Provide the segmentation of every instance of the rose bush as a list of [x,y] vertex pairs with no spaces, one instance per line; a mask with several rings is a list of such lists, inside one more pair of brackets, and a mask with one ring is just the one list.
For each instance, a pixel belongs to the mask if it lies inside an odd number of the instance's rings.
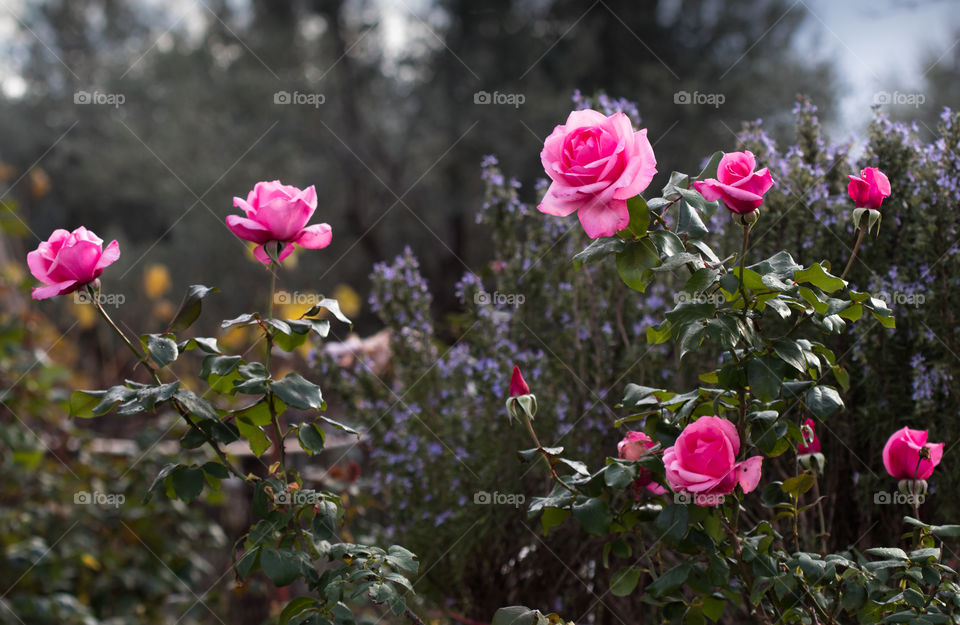
[[[83,288],[102,319],[134,355],[146,381],[131,380],[101,391],[74,391],[70,398],[71,417],[94,418],[113,412],[122,415],[156,412],[171,407],[187,427],[180,441],[182,456],[162,469],[144,494],[145,501],[159,492],[188,502],[199,497],[205,488],[218,489],[223,480],[233,480],[249,489],[256,522],[234,543],[233,568],[239,589],[244,589],[256,572],[263,572],[278,588],[299,583],[312,593],[290,599],[278,614],[280,624],[354,623],[350,603],[361,597],[422,623],[407,606],[406,596],[413,586],[406,577],[420,568],[415,555],[397,544],[385,549],[339,540],[338,531],[345,510],[338,494],[307,488],[298,472],[286,465],[286,439],[294,436],[304,451],[314,455],[324,450],[325,427],[334,427],[359,436],[358,432],[321,414],[326,406],[319,385],[294,372],[275,378],[269,362],[274,348],[291,352],[312,337],[326,338],[332,322],[321,314],[349,324],[335,299],[323,298],[297,319],[278,319],[272,315],[277,268],[295,245],[318,249],[330,244],[331,232],[326,224],[306,226],[317,206],[315,187],[302,190],[275,182],[259,182],[245,201],[236,197],[234,203],[245,211],[246,218],[231,215],[226,222],[234,234],[258,244],[255,258],[268,266],[271,287],[265,315],[255,311],[223,322],[220,327],[251,326],[260,329],[265,347],[263,362],[227,353],[214,337],[177,337],[200,317],[204,299],[218,289],[197,285],[190,286],[177,313],[163,331],[140,336],[138,348],[102,306],[99,276],[120,254],[116,240],[102,250],[102,241],[83,227],[71,233],[59,229],[27,258],[34,277],[48,285],[34,291],[37,300]],[[271,449],[271,459],[258,474],[242,472],[224,450],[226,445],[243,440],[258,458]],[[199,358],[199,377],[209,386],[192,391],[170,372],[174,364],[190,352]]]
[[[620,405],[626,412],[615,424],[639,423],[646,439],[631,435],[618,445],[618,455],[592,471],[557,446],[543,447],[531,430],[535,448],[520,452],[521,459],[546,458],[555,487],[531,502],[529,516],[539,516],[544,532],[570,519],[590,534],[606,538],[602,564],[626,560],[610,574],[607,590],[594,596],[639,597],[658,622],[865,623],[956,623],[960,618],[960,587],[937,541],[960,535],[960,525],[930,525],[919,520],[919,502],[926,489],[909,484],[915,515],[903,517],[909,528],[905,547],[850,548],[831,554],[825,548],[824,500],[818,487],[827,467],[813,427],[827,425],[845,406],[838,389],[850,389],[850,375],[823,339],[844,334],[849,326],[867,318],[888,331],[896,326],[886,302],[854,287],[844,279],[873,220],[859,228],[860,212],[849,215],[859,234],[843,275],[833,275],[829,260],[802,265],[786,250],[748,264],[750,235],[773,181],[767,168],[758,171],[752,153],[715,154],[696,178],[674,171],[659,198],[629,197],[630,222],[611,236],[596,239],[573,260],[583,264],[615,256],[617,272],[626,286],[642,293],[658,278],[678,280],[683,295],[660,323],[647,328],[648,344],[674,343],[678,358],[706,355],[717,360],[701,370],[698,387],[682,392],[628,383]],[[942,456],[942,444],[927,444],[926,432],[903,430],[892,437],[882,459],[893,477],[930,475]],[[740,254],[717,254],[705,239],[719,200],[725,203],[742,229]],[[493,623],[552,623],[560,617],[519,605],[498,611]],[[649,475],[672,488],[673,496],[625,497],[638,477]],[[816,510],[820,528],[805,529],[804,513]],[[621,451],[634,440],[639,444],[629,456]],[[883,175],[876,172],[864,175],[876,183]]]

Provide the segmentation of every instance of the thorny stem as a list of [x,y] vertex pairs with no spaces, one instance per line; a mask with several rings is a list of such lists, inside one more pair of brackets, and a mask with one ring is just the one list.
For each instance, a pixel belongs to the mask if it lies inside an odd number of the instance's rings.
[[843,280],[851,268],[860,246],[864,238],[866,229],[862,227],[859,230],[859,234],[849,260],[843,272],[840,277]]
[[[88,284],[87,288],[96,309],[101,316],[121,339],[142,365],[146,368],[157,385],[161,385],[162,381],[159,376],[156,369],[151,365],[146,355],[142,353],[134,345],[112,319],[100,303],[99,296],[92,286]],[[214,439],[191,419],[188,411],[178,402],[174,399],[173,404],[178,412],[191,428],[199,432],[214,451],[224,466],[237,477],[244,481],[247,479],[239,470],[234,467]]]

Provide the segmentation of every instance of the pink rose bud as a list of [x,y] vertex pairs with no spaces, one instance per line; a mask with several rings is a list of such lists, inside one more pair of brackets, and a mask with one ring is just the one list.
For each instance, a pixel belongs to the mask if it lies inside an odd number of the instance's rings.
[[737,462],[736,457],[740,449],[740,440],[736,427],[728,420],[716,416],[700,417],[683,429],[674,446],[666,449],[663,457],[667,482],[674,491],[692,496],[696,504],[703,505],[717,505],[720,501],[718,496],[730,494],[739,483],[746,494],[752,491],[758,486],[761,475],[762,456],[756,456]]
[[515,397],[525,395],[529,395],[530,391],[529,387],[525,381],[518,366],[514,366],[510,384],[509,393],[511,397]]
[[[639,460],[648,454],[655,445],[654,441],[644,433],[636,431],[628,431],[623,439],[617,445],[619,458],[627,460]],[[640,492],[645,489],[654,494],[661,495],[667,492],[665,488],[653,480],[652,472],[645,468],[640,468],[638,477],[633,486],[636,491],[636,495],[639,499]]]
[[718,165],[717,178],[694,182],[695,189],[708,201],[721,200],[730,211],[739,214],[752,213],[763,204],[763,195],[775,184],[767,168],[755,171],[756,163],[754,155],[749,151],[739,152],[725,153]]
[[820,453],[821,449],[820,442],[814,428],[816,423],[810,418],[806,419],[801,428],[801,432],[803,436],[803,441],[798,446],[798,454],[804,454]]
[[103,250],[103,241],[92,232],[81,226],[72,232],[61,229],[55,230],[46,241],[40,243],[37,249],[27,254],[27,261],[31,272],[35,278],[47,286],[33,288],[32,295],[33,299],[39,300],[73,292],[98,278],[105,268],[117,260],[120,255],[119,245],[115,239]]
[[629,214],[626,201],[642,192],[650,183],[656,171],[656,160],[645,129],[634,131],[629,117],[619,111],[608,117],[594,110],[571,111],[565,125],[557,126],[546,140],[541,155],[542,164],[552,182],[538,209],[545,214],[564,217],[576,211],[587,235],[591,238],[611,236],[629,225]]
[[860,178],[849,174],[848,194],[858,208],[880,209],[884,198],[889,197],[891,193],[891,188],[888,178],[878,168],[868,167],[861,171]]
[[332,239],[331,227],[325,223],[306,226],[317,207],[317,194],[313,185],[303,190],[275,181],[269,182],[258,182],[245,199],[233,197],[233,205],[242,209],[246,216],[230,215],[226,218],[227,227],[238,237],[258,244],[254,252],[255,258],[268,265],[271,261],[265,249],[265,244],[279,243],[283,246],[278,258],[281,262],[292,253],[295,245],[311,249],[320,249],[329,245]]
[[883,460],[886,470],[892,477],[903,480],[924,480],[929,478],[942,459],[944,443],[927,443],[928,431],[924,430],[915,430],[905,427],[893,434],[886,443],[883,450]]

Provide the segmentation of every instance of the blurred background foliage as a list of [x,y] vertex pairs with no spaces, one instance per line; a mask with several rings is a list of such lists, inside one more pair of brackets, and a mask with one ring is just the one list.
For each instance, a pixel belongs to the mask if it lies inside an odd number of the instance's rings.
[[[843,264],[853,240],[845,199],[846,175],[869,163],[888,172],[894,189],[879,238],[866,241],[851,275],[856,284],[889,294],[899,328],[841,337],[835,348],[853,375],[847,410],[820,434],[828,461],[832,546],[896,540],[899,510],[872,505],[872,492],[890,486],[880,470],[880,449],[889,432],[903,425],[932,428],[932,438],[949,442],[960,407],[952,382],[958,371],[955,301],[958,180],[958,122],[941,108],[957,101],[960,46],[932,53],[922,65],[923,107],[885,107],[855,139],[839,121],[845,79],[802,33],[820,18],[805,5],[776,0],[715,1],[431,0],[274,0],[126,3],[109,0],[42,0],[13,4],[1,50],[5,63],[0,110],[0,472],[0,539],[7,564],[0,578],[1,600],[32,622],[174,622],[202,591],[213,611],[244,624],[266,619],[245,596],[229,596],[232,577],[219,578],[235,534],[220,501],[185,507],[163,500],[108,510],[72,505],[73,493],[94,483],[119,488],[148,481],[165,459],[153,445],[170,423],[115,420],[76,424],[65,421],[62,389],[94,387],[139,374],[87,308],[67,299],[31,304],[24,255],[55,227],[84,225],[120,242],[124,254],[108,275],[106,292],[125,297],[116,315],[136,331],[161,331],[188,283],[213,283],[224,291],[210,301],[197,332],[211,335],[215,320],[261,307],[268,283],[262,270],[223,224],[234,195],[243,195],[261,178],[317,187],[321,202],[315,219],[333,224],[334,244],[324,252],[295,254],[279,282],[336,296],[360,333],[343,345],[307,346],[294,357],[311,365],[335,412],[370,431],[361,468],[327,457],[316,473],[349,483],[351,528],[406,545],[421,555],[426,573],[417,586],[428,614],[465,623],[487,622],[496,608],[512,602],[548,607],[608,624],[630,611],[629,599],[594,601],[600,546],[558,527],[546,536],[518,508],[473,504],[476,492],[542,494],[541,473],[517,464],[515,450],[528,446],[522,430],[506,428],[502,406],[510,365],[520,362],[541,402],[541,434],[593,461],[615,452],[614,405],[627,382],[678,388],[694,383],[672,353],[644,343],[644,330],[676,303],[665,299],[669,276],[632,302],[617,296],[612,267],[573,268],[568,258],[585,243],[577,224],[537,214],[542,139],[576,106],[623,109],[649,131],[660,164],[659,189],[673,168],[694,173],[713,150],[749,147],[777,180],[752,243],[751,258],[762,258],[785,246],[804,263],[823,256]],[[925,515],[941,523],[957,516],[949,448]],[[145,458],[124,476],[124,459],[94,450],[97,437],[130,437]],[[720,107],[675,104],[679,91],[724,94]],[[474,103],[480,91],[524,95],[521,107]],[[118,106],[76,104],[77,92],[123,95]],[[275,103],[277,92],[323,95],[320,106]],[[233,329],[220,342],[238,353],[251,347],[251,337]],[[523,295],[524,301],[489,305],[483,295]],[[181,622],[219,622],[200,606]],[[709,223],[717,238],[728,236],[725,213]],[[307,305],[291,300],[282,313],[292,316]],[[56,542],[75,521],[84,529]],[[870,101],[856,115],[867,121]]]

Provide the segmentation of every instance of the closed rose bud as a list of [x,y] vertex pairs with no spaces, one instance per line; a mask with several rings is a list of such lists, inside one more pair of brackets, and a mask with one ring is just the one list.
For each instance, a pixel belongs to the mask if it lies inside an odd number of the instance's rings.
[[[656,444],[651,438],[644,433],[636,431],[628,431],[623,439],[617,445],[619,458],[627,460],[639,460],[646,456]],[[647,468],[639,468],[637,480],[632,484],[638,498],[641,491],[645,489],[654,494],[661,495],[667,492],[665,488],[654,481],[652,474]]]
[[928,430],[915,430],[905,427],[893,434],[888,440],[883,449],[883,462],[887,471],[892,477],[902,480],[924,480],[929,478],[942,459],[944,443],[928,443]]
[[775,184],[767,168],[756,170],[756,159],[750,151],[725,153],[718,165],[717,178],[694,182],[695,189],[708,201],[721,201],[731,212],[743,215],[742,222],[751,223],[755,222],[760,213],[753,213],[763,204],[763,195]]
[[885,174],[875,167],[867,167],[862,170],[859,177],[849,175],[848,194],[858,208],[879,209],[884,199],[891,195],[891,187],[888,179]]
[[527,385],[518,366],[514,366],[511,378],[509,393],[511,397],[515,397],[530,394],[529,386]]
[[815,422],[810,418],[806,419],[801,427],[801,433],[804,440],[798,446],[798,454],[808,454],[817,453],[821,451],[820,441],[815,432]]
[[37,249],[27,254],[27,262],[33,276],[46,285],[33,289],[32,295],[33,299],[39,300],[70,293],[96,280],[102,273],[104,269],[120,257],[119,244],[114,239],[104,250],[102,239],[82,226],[71,232],[61,229],[55,230],[47,241],[41,242]]
[[270,264],[271,260],[264,245],[281,245],[277,260],[282,261],[292,253],[295,245],[311,249],[320,249],[329,245],[332,239],[331,227],[325,223],[306,226],[317,207],[317,195],[314,185],[302,190],[276,181],[258,182],[245,199],[233,197],[234,206],[242,209],[246,216],[230,215],[226,218],[227,227],[238,237],[258,244],[254,251],[255,258],[265,264]]

